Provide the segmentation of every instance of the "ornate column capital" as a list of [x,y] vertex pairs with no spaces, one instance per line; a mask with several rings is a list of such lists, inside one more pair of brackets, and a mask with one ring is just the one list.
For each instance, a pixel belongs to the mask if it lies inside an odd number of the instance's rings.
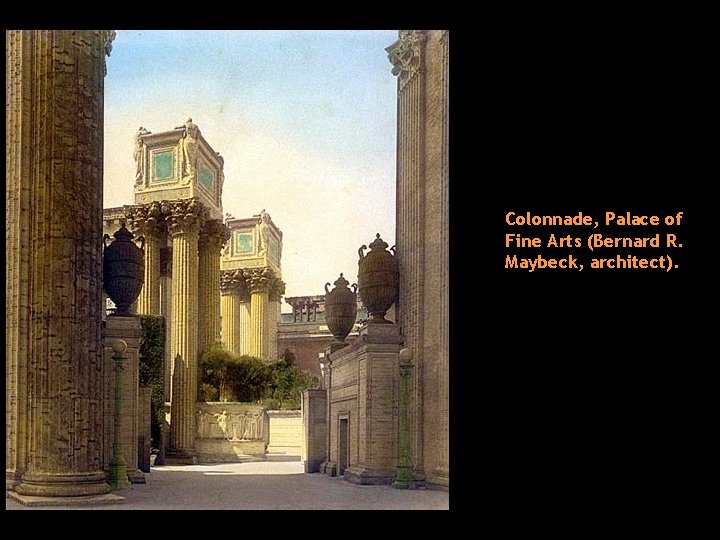
[[207,243],[213,249],[220,250],[229,239],[231,235],[230,229],[220,220],[208,220],[210,221],[205,221],[200,231],[200,235],[201,243]]
[[270,286],[275,277],[274,271],[268,267],[263,267],[261,268],[248,268],[243,270],[243,273],[248,283],[251,292],[269,292]]
[[[99,30],[98,33],[103,45],[103,50],[106,56],[110,56],[112,49],[112,43],[116,36],[116,31],[112,30]],[[103,62],[103,75],[106,76],[107,74],[107,66],[105,62]]]
[[392,75],[399,75],[399,92],[408,84],[423,68],[423,58],[424,44],[426,40],[426,34],[424,30],[400,30],[400,35],[397,41],[385,49],[388,54],[388,59],[393,66]]
[[165,233],[166,229],[165,216],[162,211],[160,202],[153,201],[149,203],[125,207],[125,215],[128,227],[134,234],[138,234],[147,237],[158,237]]
[[229,270],[222,270],[220,276],[220,284],[221,294],[236,294],[240,296],[240,302],[249,302],[249,289],[243,273],[243,269],[231,269]]
[[281,296],[285,294],[285,283],[278,278],[274,278],[270,284],[269,289],[269,300],[272,301],[279,302]]
[[185,200],[167,201],[161,202],[161,209],[164,214],[169,233],[173,236],[184,234],[198,233],[201,227],[208,215],[207,209],[198,201],[194,199],[183,199]]

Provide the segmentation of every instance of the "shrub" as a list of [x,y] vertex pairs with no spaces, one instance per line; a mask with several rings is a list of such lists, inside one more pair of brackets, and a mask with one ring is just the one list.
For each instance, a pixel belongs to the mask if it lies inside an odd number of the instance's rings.
[[151,445],[155,448],[160,448],[162,427],[165,418],[164,407],[164,368],[165,342],[165,317],[142,315],[140,319],[141,325],[141,339],[139,353],[139,385],[151,386],[151,410],[152,414],[151,427]]

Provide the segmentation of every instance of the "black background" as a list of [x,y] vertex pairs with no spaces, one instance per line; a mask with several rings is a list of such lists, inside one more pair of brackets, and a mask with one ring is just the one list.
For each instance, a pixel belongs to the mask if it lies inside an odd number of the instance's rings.
[[[707,145],[696,129],[697,120],[707,113],[700,72],[693,63],[694,43],[677,35],[681,21],[657,20],[656,14],[564,17],[518,13],[492,20],[482,51],[474,49],[467,33],[451,31],[451,266],[452,338],[451,384],[453,487],[488,484],[492,500],[578,508],[608,492],[617,504],[671,492],[692,466],[694,402],[698,376],[696,346],[708,338],[699,331],[699,312],[700,268],[713,249],[702,249],[695,235],[701,215],[693,203],[704,196],[699,186],[708,180],[698,163]],[[601,223],[596,231],[615,237],[677,233],[684,248],[670,252],[679,267],[669,273],[659,270],[590,270],[590,257],[626,254],[657,257],[668,250],[591,253],[585,248],[571,251],[585,260],[585,271],[541,270],[530,272],[503,268],[507,252],[533,258],[537,250],[509,250],[503,245],[506,231],[544,238],[551,232],[587,236],[587,228],[507,227],[506,212],[572,216],[581,210]],[[682,227],[603,228],[604,211],[661,216],[683,212]],[[468,508],[464,498],[451,496],[452,507]],[[553,257],[551,250],[542,249],[543,257]]]

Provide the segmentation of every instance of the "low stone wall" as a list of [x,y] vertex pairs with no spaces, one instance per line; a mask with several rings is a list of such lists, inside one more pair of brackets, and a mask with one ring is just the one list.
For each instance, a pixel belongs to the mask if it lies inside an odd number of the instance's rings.
[[195,442],[195,448],[198,454],[198,461],[202,463],[223,462],[237,462],[255,459],[264,459],[268,444],[269,423],[267,413],[261,405],[235,402],[196,402],[196,422],[197,432]]
[[269,421],[269,442],[267,450],[268,454],[281,454],[291,456],[300,456],[302,452],[302,419],[300,410],[266,410]]

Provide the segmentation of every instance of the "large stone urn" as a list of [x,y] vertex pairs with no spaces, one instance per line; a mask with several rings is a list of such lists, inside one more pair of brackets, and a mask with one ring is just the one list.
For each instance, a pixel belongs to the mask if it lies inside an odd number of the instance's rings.
[[325,283],[325,320],[329,329],[332,334],[339,342],[344,343],[347,336],[354,326],[357,314],[357,284],[352,284],[353,290],[348,287],[349,282],[345,279],[341,273],[339,278],[334,282],[335,288],[330,292],[328,288],[331,283]]
[[389,245],[381,239],[378,232],[375,240],[370,245],[371,251],[365,255],[364,250],[368,248],[364,244],[358,251],[360,258],[359,262],[358,291],[361,298],[371,316],[367,324],[393,324],[384,318],[387,311],[397,299],[399,278],[398,263],[394,253],[395,247],[391,248],[392,253],[386,249]]
[[134,314],[129,309],[140,294],[144,280],[144,236],[137,239],[141,241],[141,247],[137,246],[133,240],[133,235],[124,225],[113,235],[115,240],[108,245],[109,235],[105,234],[103,238],[104,245],[103,262],[103,284],[107,294],[116,306],[115,316],[130,316]]

